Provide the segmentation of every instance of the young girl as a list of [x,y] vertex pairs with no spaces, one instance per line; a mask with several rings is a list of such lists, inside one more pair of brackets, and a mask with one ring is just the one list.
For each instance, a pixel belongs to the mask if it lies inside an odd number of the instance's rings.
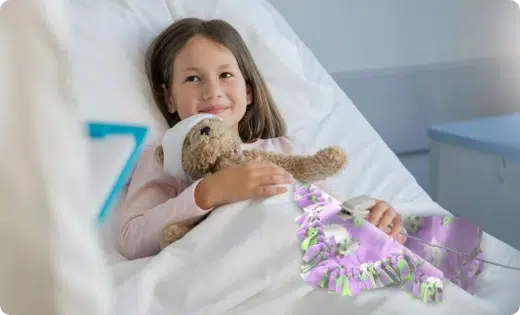
[[[239,134],[245,149],[257,148],[288,153],[297,153],[293,144],[285,135],[285,124],[249,51],[238,32],[229,24],[220,20],[206,21],[194,18],[187,18],[176,22],[161,33],[150,46],[147,56],[147,73],[156,103],[170,126],[194,114],[209,113],[220,116]],[[123,208],[121,231],[121,252],[129,260],[155,255],[160,251],[160,242],[163,228],[170,223],[190,223],[198,221],[217,206],[249,199],[267,197],[287,192],[284,187],[275,186],[293,182],[292,176],[282,168],[268,162],[256,161],[228,168],[203,179],[193,182],[184,182],[168,176],[156,161],[154,151],[157,144],[151,144],[144,152],[134,172]],[[394,224],[389,234],[401,242],[401,218],[385,201],[379,201],[371,210],[369,221],[382,229]]]

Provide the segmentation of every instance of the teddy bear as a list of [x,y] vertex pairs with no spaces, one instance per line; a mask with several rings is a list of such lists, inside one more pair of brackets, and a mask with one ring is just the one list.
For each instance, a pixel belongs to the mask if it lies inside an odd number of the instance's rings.
[[[338,145],[325,148],[312,155],[292,155],[257,149],[245,150],[241,148],[242,142],[238,135],[219,117],[211,114],[198,114],[184,119],[166,132],[161,143],[156,150],[156,159],[163,167],[166,173],[180,180],[194,181],[219,171],[229,166],[253,160],[258,157],[271,162],[283,168],[293,175],[294,179],[303,183],[314,183],[336,175],[344,168],[347,162],[347,155]],[[160,246],[163,248],[181,238],[195,226],[186,225],[173,223],[165,227]]]

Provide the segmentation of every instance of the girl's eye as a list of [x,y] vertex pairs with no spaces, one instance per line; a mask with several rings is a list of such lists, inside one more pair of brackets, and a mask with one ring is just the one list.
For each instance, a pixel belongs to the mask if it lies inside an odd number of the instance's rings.
[[186,78],[186,81],[189,82],[194,82],[201,81],[199,80],[201,79],[196,76],[190,76]]
[[223,73],[221,74],[221,78],[228,78],[232,77],[232,74],[228,72]]

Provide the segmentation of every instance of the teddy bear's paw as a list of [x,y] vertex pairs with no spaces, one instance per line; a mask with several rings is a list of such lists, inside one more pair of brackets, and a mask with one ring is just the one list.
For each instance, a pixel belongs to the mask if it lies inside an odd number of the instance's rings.
[[338,146],[332,146],[334,147],[329,147],[321,150],[317,152],[316,157],[320,164],[327,169],[331,170],[334,173],[340,170],[344,167],[347,162],[347,158],[346,154],[342,148]]
[[191,230],[191,229],[192,228],[186,225],[172,224],[164,228],[163,234],[163,238],[161,241],[161,248],[163,248],[175,242],[180,239],[185,235]]
[[157,163],[161,165],[163,165],[164,161],[164,153],[162,145],[159,145],[155,150],[155,158]]

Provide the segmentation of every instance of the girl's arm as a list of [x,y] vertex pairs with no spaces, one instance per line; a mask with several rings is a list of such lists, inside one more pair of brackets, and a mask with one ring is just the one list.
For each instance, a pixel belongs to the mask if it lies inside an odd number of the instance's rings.
[[154,147],[149,147],[144,152],[135,170],[130,183],[126,199],[121,210],[122,220],[120,232],[120,249],[123,256],[130,260],[154,255],[160,252],[160,241],[164,227],[170,223],[184,223],[191,224],[202,218],[210,209],[205,210],[196,205],[194,196],[199,180],[183,190],[182,183],[166,174],[163,169],[155,160]]

